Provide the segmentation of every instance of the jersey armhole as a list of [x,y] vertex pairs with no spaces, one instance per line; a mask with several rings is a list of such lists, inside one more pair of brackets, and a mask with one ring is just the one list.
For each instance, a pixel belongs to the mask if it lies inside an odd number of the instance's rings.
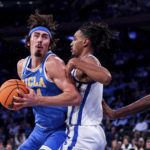
[[24,62],[23,65],[21,73],[21,80],[22,78],[26,64],[27,64],[27,59],[28,61],[29,57],[30,56],[26,57]]
[[43,65],[44,75],[47,81],[54,83],[55,82],[51,81],[53,80],[47,77],[45,64],[47,59],[51,56],[53,55],[56,56],[55,54],[51,53],[45,60],[45,61]]

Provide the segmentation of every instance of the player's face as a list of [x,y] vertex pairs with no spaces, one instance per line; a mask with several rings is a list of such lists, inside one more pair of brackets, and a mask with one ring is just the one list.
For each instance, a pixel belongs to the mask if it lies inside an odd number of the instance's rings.
[[81,54],[84,46],[83,43],[85,38],[84,38],[82,33],[79,29],[74,35],[74,38],[70,45],[71,46],[71,50],[72,56],[77,57],[79,57]]
[[30,51],[32,56],[40,57],[45,56],[45,55],[48,51],[50,43],[50,38],[47,32],[40,30],[36,30],[38,31],[34,31],[31,35],[30,42]]

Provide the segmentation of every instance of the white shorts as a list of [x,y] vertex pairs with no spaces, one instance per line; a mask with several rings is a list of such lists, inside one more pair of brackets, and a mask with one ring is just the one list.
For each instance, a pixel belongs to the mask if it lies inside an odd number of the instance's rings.
[[104,150],[106,145],[106,138],[103,130],[101,126],[99,125],[95,126],[69,126],[67,130],[67,137],[65,141],[62,146],[61,146],[59,150]]

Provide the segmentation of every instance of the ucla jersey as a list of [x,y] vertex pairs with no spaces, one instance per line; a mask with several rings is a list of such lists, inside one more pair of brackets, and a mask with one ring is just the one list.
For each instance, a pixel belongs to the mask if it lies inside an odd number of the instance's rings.
[[68,116],[66,122],[69,125],[99,125],[101,122],[103,117],[102,104],[103,88],[103,84],[102,84],[98,82],[80,82],[76,77],[76,70],[75,68],[72,72],[72,76],[73,76],[76,83],[76,87],[77,87],[80,93],[82,98],[82,102],[80,106],[69,106],[68,109]]
[[[45,70],[45,63],[48,57],[52,56],[50,55],[55,55],[54,53],[50,52],[45,56],[45,57],[41,65],[38,67],[34,69],[31,69],[31,56],[27,57],[26,62],[24,66],[22,75],[22,79],[26,85],[30,88],[34,89],[37,95],[46,96],[55,96],[61,94],[62,92],[56,85],[54,82],[52,82],[47,78]],[[33,107],[33,111],[35,118],[35,123],[42,127],[51,129],[55,129],[63,125],[64,125],[66,117],[67,109],[67,107],[63,107],[47,106],[35,106]]]

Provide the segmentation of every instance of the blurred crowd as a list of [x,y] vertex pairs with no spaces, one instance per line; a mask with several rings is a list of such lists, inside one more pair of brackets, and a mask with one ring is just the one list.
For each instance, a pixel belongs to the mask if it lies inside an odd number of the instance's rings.
[[15,150],[24,142],[31,132],[34,118],[33,120],[32,110],[28,108],[25,108],[18,111],[14,111],[6,110],[5,108],[1,107],[0,108],[0,150]]
[[[106,0],[73,0],[75,1],[69,0],[64,0],[62,1],[58,0],[52,1],[54,0],[47,0],[39,1],[41,0],[33,1],[16,1],[14,0],[13,6],[12,8],[8,0],[4,4],[5,8],[1,7],[0,12],[1,14],[5,14],[5,18],[4,16],[0,16],[0,18],[2,21],[1,25],[6,25],[8,22],[7,18],[9,18],[9,26],[11,22],[12,24],[17,26],[26,24],[25,22],[29,15],[34,12],[35,9],[39,8],[39,10],[43,13],[50,13],[55,15],[55,19],[60,23],[61,22],[75,22],[91,20],[98,20],[110,18],[114,18],[134,15],[141,14],[149,13],[150,11],[150,1],[148,0]],[[7,14],[8,9],[9,7],[9,13]],[[24,17],[20,16],[24,14]]]
[[[149,94],[150,88],[150,80],[149,76],[150,72],[150,53],[149,48],[150,34],[146,33],[140,33],[135,40],[128,38],[128,31],[120,31],[120,42],[113,42],[109,49],[102,51],[98,57],[102,65],[106,67],[112,73],[112,80],[110,84],[104,87],[104,97],[108,105],[113,109],[118,109],[129,104],[146,95]],[[70,0],[58,1],[60,0],[51,1],[43,0],[41,11],[54,14],[57,21],[60,22],[70,21],[68,22],[82,21],[94,19],[114,18],[117,17],[133,15],[140,13],[145,13],[150,12],[150,0],[101,0],[76,0],[72,1]],[[150,112],[145,112],[143,113],[125,117],[123,118],[112,120],[105,116],[104,117],[102,125],[106,134],[107,142],[107,150],[150,150]],[[24,142],[33,129],[34,124],[34,120],[31,108],[26,108],[16,111],[11,111],[6,109],[0,105],[0,150],[16,150],[18,146]],[[29,53],[22,43],[18,42],[14,43],[8,42],[0,39],[0,85],[8,79],[18,78],[16,67],[17,61],[26,57]],[[65,35],[60,35],[61,37],[59,42],[55,50],[56,54],[66,62],[67,62],[70,56],[69,49],[70,40],[65,39]]]
[[79,21],[95,19],[113,18],[120,17],[124,16],[135,15],[139,13],[145,13],[150,12],[150,1],[148,0],[106,0],[108,1],[103,0],[99,1],[100,0],[73,0],[75,1],[67,0],[61,1],[57,0],[53,1],[52,0],[48,1],[45,0],[45,4],[43,8],[44,12],[46,10],[50,11],[54,14],[55,14],[57,20],[62,21]]

